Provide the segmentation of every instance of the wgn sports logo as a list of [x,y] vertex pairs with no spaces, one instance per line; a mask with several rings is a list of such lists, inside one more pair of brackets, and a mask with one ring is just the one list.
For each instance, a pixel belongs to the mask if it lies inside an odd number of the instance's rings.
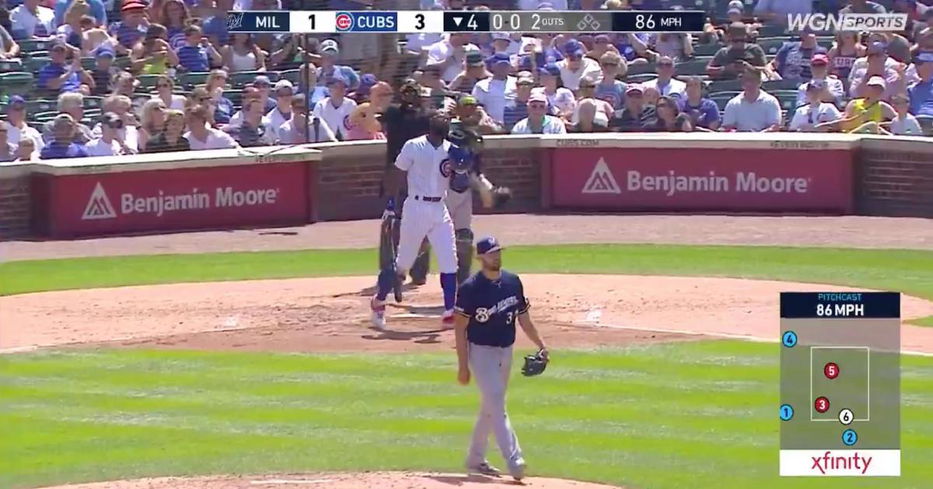
[[336,29],[339,32],[395,32],[398,24],[396,12],[337,12],[335,21]]
[[875,32],[896,31],[902,31],[907,28],[908,14],[904,13],[869,14],[844,14],[840,15],[819,13],[813,14],[801,14],[787,14],[788,30],[792,32],[800,32],[806,29],[818,32],[867,31]]

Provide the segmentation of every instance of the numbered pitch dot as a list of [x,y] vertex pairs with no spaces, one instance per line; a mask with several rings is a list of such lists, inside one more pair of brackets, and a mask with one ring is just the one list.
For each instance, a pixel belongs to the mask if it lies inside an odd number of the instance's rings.
[[851,429],[846,429],[843,433],[841,438],[844,445],[848,446],[852,446],[856,444],[858,440],[858,436],[855,430]]
[[790,348],[794,347],[797,343],[798,339],[797,334],[793,331],[786,331],[782,336],[782,344],[786,347]]
[[840,422],[844,425],[850,425],[854,420],[854,414],[850,409],[846,408],[847,409],[842,409],[839,413],[838,418]]
[[781,421],[788,421],[793,418],[794,414],[794,410],[792,406],[788,404],[784,404],[780,407],[779,414]]
[[840,372],[839,367],[836,363],[830,362],[824,366],[823,372],[825,377],[832,380],[838,377]]
[[827,397],[822,396],[817,398],[814,402],[814,409],[819,413],[824,413],[828,411],[830,406],[830,402]]

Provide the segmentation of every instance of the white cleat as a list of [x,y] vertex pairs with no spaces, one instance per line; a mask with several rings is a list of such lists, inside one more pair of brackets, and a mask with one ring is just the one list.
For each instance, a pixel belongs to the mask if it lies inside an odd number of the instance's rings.
[[371,305],[371,321],[373,326],[378,329],[382,330],[386,330],[385,310],[386,308],[385,301],[380,301],[374,296],[371,300],[370,307]]
[[519,459],[515,464],[510,465],[509,470],[511,476],[517,481],[521,481],[525,476],[526,464],[523,459]]
[[500,471],[496,468],[492,466],[487,462],[484,462],[479,464],[473,465],[467,465],[468,474],[479,474],[496,477],[500,476]]
[[454,328],[454,310],[447,310],[441,315],[442,322],[442,326],[445,328],[450,329]]

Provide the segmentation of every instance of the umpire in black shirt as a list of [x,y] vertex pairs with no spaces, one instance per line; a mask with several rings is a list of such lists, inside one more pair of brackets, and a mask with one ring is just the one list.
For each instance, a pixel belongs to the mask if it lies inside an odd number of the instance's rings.
[[[389,106],[381,116],[381,120],[386,136],[386,175],[392,167],[405,142],[411,139],[427,134],[429,126],[429,113],[423,106],[421,95],[421,86],[413,80],[408,80],[400,88],[400,104]],[[430,257],[428,243],[425,239],[418,257],[409,272],[413,283],[419,285],[426,283],[426,279],[429,269]],[[399,220],[404,211],[402,207],[408,192],[403,186],[396,197]],[[394,243],[398,243],[398,226],[396,226]],[[388,251],[380,249],[380,257]],[[385,191],[383,187],[381,194]]]

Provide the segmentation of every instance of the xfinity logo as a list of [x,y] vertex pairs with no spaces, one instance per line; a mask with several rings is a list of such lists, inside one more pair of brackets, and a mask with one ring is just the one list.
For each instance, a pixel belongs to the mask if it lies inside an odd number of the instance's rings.
[[[217,188],[212,192],[192,188],[190,192],[179,194],[167,194],[160,188],[155,195],[140,196],[132,193],[122,193],[118,199],[120,215],[143,214],[150,214],[160,217],[169,212],[183,212],[216,208],[234,208],[273,205],[277,203],[280,190],[276,188],[239,190],[231,186]],[[116,218],[118,215],[112,201],[101,183],[97,182],[85,207],[81,220],[99,220]]]

